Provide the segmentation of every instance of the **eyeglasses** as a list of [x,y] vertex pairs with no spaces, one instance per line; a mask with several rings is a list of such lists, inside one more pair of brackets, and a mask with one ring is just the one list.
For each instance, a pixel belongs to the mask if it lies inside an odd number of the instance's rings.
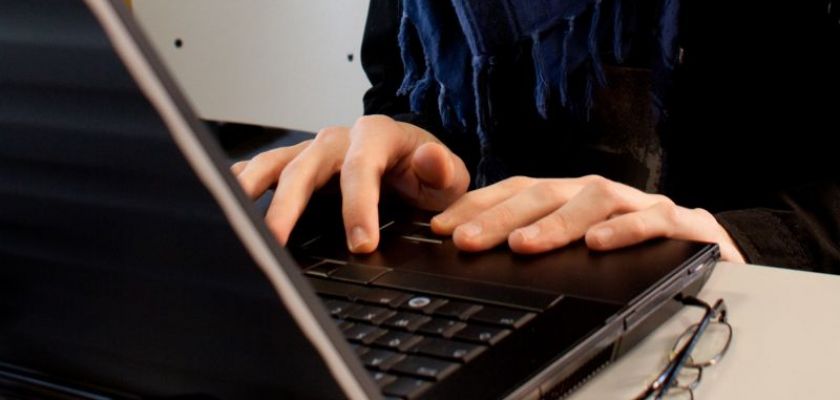
[[641,394],[637,396],[636,400],[676,398],[694,400],[694,390],[700,383],[702,376],[703,369],[718,364],[728,350],[733,336],[733,330],[727,319],[727,309],[723,299],[718,299],[713,306],[693,296],[680,296],[678,300],[684,305],[704,308],[706,312],[700,321],[688,327],[677,339],[671,351],[668,364]]

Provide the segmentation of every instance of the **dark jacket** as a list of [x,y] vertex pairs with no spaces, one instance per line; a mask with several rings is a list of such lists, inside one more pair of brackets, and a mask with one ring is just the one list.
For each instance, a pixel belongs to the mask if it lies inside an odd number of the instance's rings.
[[[840,133],[840,36],[839,7],[830,8],[827,1],[762,4],[760,8],[715,0],[683,2],[680,39],[683,60],[677,69],[665,124],[656,126],[649,107],[651,78],[645,30],[640,29],[629,57],[620,65],[607,66],[608,85],[596,92],[594,107],[588,116],[554,107],[547,120],[539,116],[533,103],[533,73],[527,44],[510,49],[510,58],[495,67],[491,91],[493,98],[493,150],[511,175],[546,176],[577,176],[596,173],[647,191],[665,194],[684,207],[702,207],[714,213],[751,263],[840,274],[840,153],[831,145]],[[371,0],[362,53],[362,63],[373,86],[365,96],[365,114],[386,114],[429,130],[464,158],[470,168],[474,168],[478,157],[477,139],[468,132],[453,132],[442,128],[435,104],[430,102],[428,112],[410,113],[406,98],[395,95],[404,75],[397,40],[400,14],[399,2],[392,0]]]

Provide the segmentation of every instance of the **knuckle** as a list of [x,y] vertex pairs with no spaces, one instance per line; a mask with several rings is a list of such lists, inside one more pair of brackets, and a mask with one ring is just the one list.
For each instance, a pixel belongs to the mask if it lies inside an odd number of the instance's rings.
[[669,201],[670,202],[660,202],[655,205],[657,209],[667,223],[674,225],[679,222],[679,209],[674,203]]
[[503,183],[505,185],[514,188],[520,188],[528,186],[531,182],[531,178],[524,176],[513,176],[504,180]]
[[353,125],[354,131],[361,133],[369,132],[371,128],[377,127],[383,124],[388,123],[393,123],[394,121],[392,118],[384,115],[366,115],[358,118]]
[[353,127],[359,127],[363,126],[367,124],[373,119],[377,116],[373,115],[363,115],[365,116],[361,116],[356,119],[353,125]]
[[[317,136],[315,138],[306,140],[298,143],[292,146],[280,148],[275,150],[275,152],[279,159],[284,158],[290,158],[297,157],[308,149],[315,146],[312,145],[316,142]],[[279,156],[283,155],[283,157]]]
[[542,181],[544,182],[537,183],[533,186],[534,194],[538,199],[543,200],[556,201],[562,199],[562,194],[558,186],[551,182]]
[[515,213],[508,206],[504,205],[499,205],[489,210],[487,214],[483,218],[489,225],[498,226],[512,226],[515,220]]
[[288,148],[289,149],[293,149],[300,150],[308,148],[315,140],[316,139],[308,139]]
[[362,152],[352,152],[347,154],[341,165],[340,169],[342,173],[342,179],[347,175],[355,175],[363,171],[373,170],[377,174],[380,176],[384,173],[385,165],[380,165],[371,160],[370,158],[365,156]]
[[541,223],[546,224],[548,228],[562,232],[568,231],[570,227],[569,222],[567,218],[563,213],[559,212],[554,212],[544,219]]
[[262,164],[270,162],[274,159],[273,155],[274,154],[269,151],[265,151],[258,154],[253,157],[250,161],[251,163],[258,164]]
[[332,145],[336,144],[341,143],[345,140],[346,132],[346,128],[336,126],[332,127],[328,127],[320,130],[317,134],[314,142],[327,145]]
[[701,208],[695,208],[691,210],[691,211],[701,218],[708,220],[716,220],[716,219],[712,213],[705,209]]
[[482,191],[471,191],[463,195],[459,201],[467,208],[481,210],[486,210],[491,208],[498,203],[490,196],[486,195],[486,193]]
[[484,201],[482,200],[481,196],[479,196],[474,192],[468,192],[462,196],[460,202],[467,208],[476,209],[474,208],[483,209],[489,205]]
[[673,200],[666,196],[659,194],[652,194],[654,201],[658,204],[664,203],[669,205],[674,206],[676,205]]
[[643,237],[647,237],[649,232],[648,225],[642,217],[635,216],[628,219],[626,228],[629,234],[636,238]]
[[347,154],[342,164],[341,170],[344,172],[351,172],[359,170],[365,166],[365,158],[357,152]]
[[608,179],[600,175],[594,174],[589,174],[591,175],[586,175],[580,178],[582,182],[586,185],[592,184],[594,183],[608,181]]
[[291,176],[298,175],[301,169],[302,162],[300,158],[296,158],[289,162],[282,171],[280,175],[280,180],[285,179]]
[[598,194],[598,196],[607,200],[617,201],[621,199],[620,188],[616,183],[605,178],[600,177],[592,180],[586,187]]
[[354,124],[354,126],[364,125],[373,122],[386,118],[388,118],[383,115],[375,114],[371,115],[364,115],[357,118]]

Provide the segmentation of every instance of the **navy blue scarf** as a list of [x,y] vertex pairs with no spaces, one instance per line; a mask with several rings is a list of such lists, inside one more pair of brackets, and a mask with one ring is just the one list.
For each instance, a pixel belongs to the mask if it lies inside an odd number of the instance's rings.
[[[504,177],[503,166],[494,159],[489,138],[492,115],[491,95],[488,91],[488,82],[493,76],[493,66],[499,54],[525,41],[530,41],[536,83],[534,98],[536,109],[546,119],[550,103],[569,109],[589,109],[592,104],[593,85],[606,85],[600,53],[612,53],[613,62],[621,63],[624,51],[623,24],[635,16],[622,8],[622,0],[402,0],[403,11],[399,39],[406,76],[397,94],[409,96],[412,111],[420,113],[427,96],[436,92],[441,121],[447,129],[473,132],[478,135],[482,157],[478,167],[476,185],[480,187]],[[665,94],[676,58],[678,0],[661,0],[656,36],[658,51],[651,65],[654,73],[653,104],[656,114],[661,113]],[[569,76],[585,68],[586,80],[582,97],[570,93]],[[599,43],[599,38],[611,38],[611,43]],[[415,54],[423,54],[423,60],[416,59]],[[577,104],[574,100],[580,98],[584,104]]]

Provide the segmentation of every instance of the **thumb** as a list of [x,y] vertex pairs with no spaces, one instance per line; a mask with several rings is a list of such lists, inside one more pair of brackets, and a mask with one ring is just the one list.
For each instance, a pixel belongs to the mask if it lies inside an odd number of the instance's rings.
[[466,192],[470,179],[469,173],[462,160],[441,143],[429,142],[418,147],[412,156],[411,163],[411,168],[416,178],[424,189],[417,200],[428,208],[436,208],[445,207]]
[[417,148],[413,155],[411,165],[414,172],[420,183],[432,189],[444,189],[451,186],[455,174],[452,156],[449,150],[442,145],[437,143],[426,143]]

